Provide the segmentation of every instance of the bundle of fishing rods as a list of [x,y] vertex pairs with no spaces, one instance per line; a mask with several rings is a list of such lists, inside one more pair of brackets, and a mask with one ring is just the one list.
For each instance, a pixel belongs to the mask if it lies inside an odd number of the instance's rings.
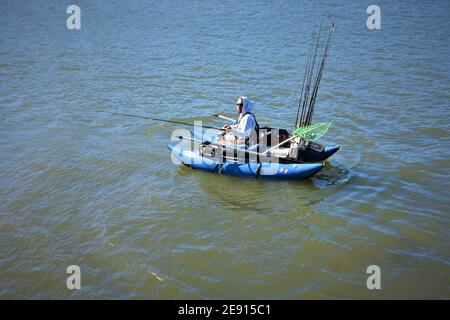
[[[316,103],[318,90],[322,76],[324,67],[328,52],[331,37],[335,29],[334,21],[330,27],[327,38],[321,50],[319,50],[322,26],[320,26],[317,35],[313,32],[311,42],[308,53],[306,66],[304,75],[295,124],[295,128],[303,127],[311,125],[312,117],[314,112],[314,108]],[[317,57],[321,57],[317,67],[316,66]]]

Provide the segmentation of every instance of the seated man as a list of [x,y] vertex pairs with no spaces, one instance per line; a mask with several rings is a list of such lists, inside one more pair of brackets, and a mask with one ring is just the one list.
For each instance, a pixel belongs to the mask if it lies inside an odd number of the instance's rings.
[[252,134],[256,135],[256,130],[258,130],[259,126],[254,115],[252,111],[253,103],[251,100],[244,96],[240,96],[237,101],[236,106],[236,111],[240,114],[237,123],[233,125],[227,125],[223,126],[224,133],[223,139],[220,143],[229,144],[231,143],[236,144],[245,144],[251,136]]

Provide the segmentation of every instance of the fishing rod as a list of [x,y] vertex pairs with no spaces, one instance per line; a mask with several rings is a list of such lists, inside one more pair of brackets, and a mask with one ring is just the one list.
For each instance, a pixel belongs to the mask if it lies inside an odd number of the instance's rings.
[[[309,63],[306,67],[307,71],[306,88],[304,96],[303,95],[302,113],[300,117],[300,121],[299,126],[303,126],[303,119],[305,115],[305,110],[309,100],[309,90],[311,86],[311,80],[314,70],[314,66],[316,58],[318,46],[319,45],[320,33],[322,26],[322,24],[320,24],[318,33],[317,34],[317,40],[315,40],[314,35],[313,35],[311,40],[313,44],[314,55],[314,59],[309,61]],[[311,59],[313,55],[313,52],[311,52]]]
[[[305,83],[306,82],[307,68],[305,68],[304,77],[303,77],[301,93],[299,99],[299,103],[296,118],[295,124],[295,128],[298,127],[298,120],[301,106]],[[311,41],[310,46],[308,52],[306,66],[310,65],[309,64],[312,50],[314,41],[314,32],[313,32]]]
[[335,26],[334,21],[331,25],[331,26],[325,46],[323,52],[322,58],[320,63],[318,72],[313,91],[311,97],[308,110],[305,121],[304,125],[310,125],[311,123],[313,113],[317,97],[318,90],[319,86],[322,76],[324,67],[328,52],[330,42],[332,34],[335,30]]
[[[314,51],[313,59],[311,63],[307,67],[308,71],[307,78],[306,90],[305,90],[302,108],[302,112],[301,114],[299,126],[304,126],[304,118],[306,115],[306,111],[308,104],[310,100],[310,96],[309,94],[311,86],[311,82],[314,74],[314,70],[319,44],[321,31],[322,29],[322,24],[320,24],[315,46]],[[314,38],[313,41],[314,43]]]
[[[131,117],[138,118],[146,119],[156,121],[171,123],[180,124],[191,126],[197,126],[194,124],[185,122],[169,120],[165,119],[156,118],[144,116],[121,113],[117,113],[115,112],[110,114],[125,116]],[[213,127],[209,126],[202,125],[202,128],[213,129],[224,131],[224,129],[220,128]]]

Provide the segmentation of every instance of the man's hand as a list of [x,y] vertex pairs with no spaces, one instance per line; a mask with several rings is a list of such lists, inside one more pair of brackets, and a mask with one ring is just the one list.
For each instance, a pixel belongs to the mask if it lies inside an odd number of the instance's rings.
[[229,125],[224,125],[222,129],[225,131],[227,131],[231,129],[231,126]]

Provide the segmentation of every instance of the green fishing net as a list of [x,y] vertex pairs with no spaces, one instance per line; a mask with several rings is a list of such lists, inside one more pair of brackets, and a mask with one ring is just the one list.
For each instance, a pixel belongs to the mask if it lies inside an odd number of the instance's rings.
[[325,135],[329,129],[332,124],[332,122],[326,122],[324,123],[320,123],[312,124],[308,126],[300,127],[294,130],[292,133],[293,136],[300,137],[304,139],[306,141],[314,141],[319,139]]

